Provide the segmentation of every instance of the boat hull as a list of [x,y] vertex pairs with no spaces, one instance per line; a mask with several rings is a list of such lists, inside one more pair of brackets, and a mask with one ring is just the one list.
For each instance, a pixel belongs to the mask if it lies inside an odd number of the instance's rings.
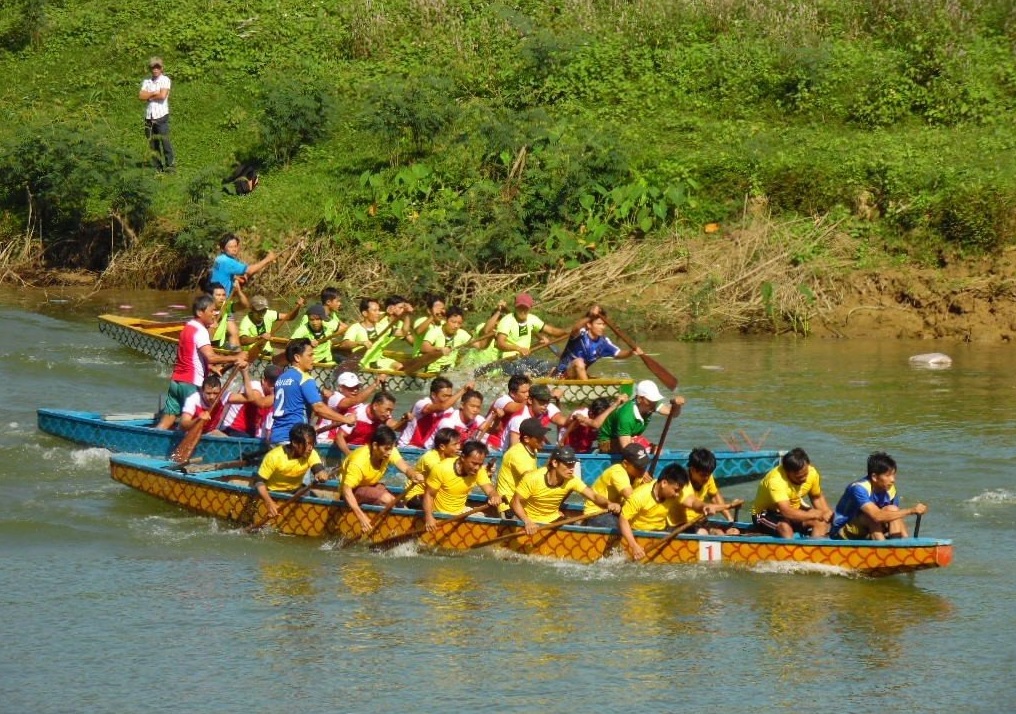
[[[772,562],[828,567],[875,577],[948,566],[952,559],[952,541],[922,538],[888,541],[787,540],[758,536],[713,537],[680,534],[658,550],[648,562],[653,564],[730,563],[753,565]],[[423,526],[423,512],[414,509],[394,508],[365,539],[358,521],[346,504],[337,498],[334,483],[315,490],[295,504],[288,504],[290,495],[276,494],[281,514],[272,527],[282,534],[310,537],[338,538],[376,544],[405,536],[417,538],[422,546],[453,550],[470,550],[492,539],[518,532],[521,524],[480,516],[453,522],[447,514],[438,514],[439,528],[433,533],[417,533]],[[188,474],[172,468],[170,463],[145,457],[115,456],[111,458],[111,476],[116,481],[196,513],[246,525],[263,523],[268,513],[250,482],[251,470]],[[574,525],[518,537],[498,545],[518,553],[590,563],[626,549],[624,541],[616,531]],[[636,540],[649,553],[659,545],[665,534],[636,532]],[[378,507],[364,506],[364,510],[376,519]]]
[[[183,437],[183,432],[175,430],[159,430],[151,427],[152,417],[145,419],[106,417],[97,413],[54,409],[38,409],[37,414],[38,428],[44,432],[86,446],[105,448],[113,452],[132,453],[164,458],[168,458]],[[720,487],[757,480],[779,463],[779,451],[738,452],[718,451],[714,477]],[[253,438],[204,436],[198,443],[192,457],[208,463],[239,460],[243,455],[264,449],[263,441]],[[590,485],[606,468],[620,460],[620,455],[579,454],[579,474]],[[687,465],[688,451],[669,450],[662,453],[658,470],[674,462]],[[320,446],[320,453],[327,461],[338,462],[343,456],[333,444]],[[422,454],[421,448],[399,448],[407,460],[414,461]]]

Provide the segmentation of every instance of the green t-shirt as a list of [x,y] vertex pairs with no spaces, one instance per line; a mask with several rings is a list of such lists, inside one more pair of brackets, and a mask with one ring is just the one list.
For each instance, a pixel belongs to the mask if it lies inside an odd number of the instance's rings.
[[[250,317],[249,313],[242,319],[238,329],[240,337],[257,338],[270,333],[279,316],[278,312],[270,309],[265,312],[262,326],[256,325]],[[264,345],[263,353],[268,354],[272,354],[272,346],[270,341]]]
[[[428,342],[433,346],[438,348],[449,347],[454,349],[468,343],[472,338],[467,331],[459,329],[455,335],[449,339],[444,331],[443,326],[431,325],[424,335],[422,342]],[[457,364],[459,352],[453,352],[440,358],[427,367],[426,371],[430,373],[436,373],[453,368]]]
[[[542,320],[531,313],[527,315],[525,322],[519,323],[514,314],[510,312],[497,323],[496,334],[505,334],[509,342],[529,349],[532,345],[532,338],[542,330],[545,324]],[[518,354],[513,351],[499,353],[500,358],[510,357]]]
[[308,323],[295,329],[290,337],[291,340],[299,338],[306,338],[319,341],[313,349],[314,361],[317,363],[333,363],[333,359],[331,348],[330,332],[323,325],[321,332],[317,334],[313,333]]
[[649,421],[649,416],[643,418],[637,407],[635,399],[627,402],[609,414],[602,425],[598,433],[598,440],[603,441],[624,436],[631,437],[638,436],[644,433]]

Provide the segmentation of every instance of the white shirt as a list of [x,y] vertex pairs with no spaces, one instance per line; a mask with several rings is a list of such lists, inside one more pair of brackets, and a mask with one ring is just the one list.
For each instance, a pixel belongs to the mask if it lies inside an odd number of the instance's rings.
[[166,75],[162,74],[158,79],[146,78],[142,83],[141,90],[147,92],[159,92],[164,89],[167,90],[166,98],[161,100],[155,99],[149,99],[146,104],[146,108],[145,119],[150,120],[159,119],[168,115],[169,111],[168,104],[168,90],[171,88],[171,81]]

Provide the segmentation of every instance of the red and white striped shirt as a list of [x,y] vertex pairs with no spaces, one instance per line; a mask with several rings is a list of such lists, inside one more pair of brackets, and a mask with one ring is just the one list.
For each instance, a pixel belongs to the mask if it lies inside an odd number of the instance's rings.
[[[190,415],[194,418],[198,418],[208,411],[208,406],[202,398],[202,393],[199,391],[192,394],[187,398],[182,406],[182,414]],[[211,417],[206,421],[202,429],[202,433],[207,433],[217,429],[223,412],[223,404],[221,399],[215,406],[211,413]]]
[[210,337],[206,326],[195,318],[189,321],[181,332],[178,345],[176,362],[171,379],[174,381],[194,384],[200,388],[206,375],[206,364],[199,350],[204,346],[210,345]]
[[450,409],[424,414],[423,409],[433,403],[431,397],[426,397],[417,401],[412,408],[410,421],[403,430],[398,443],[397,447],[414,446],[423,448],[436,430],[438,422],[454,410]]
[[441,428],[451,428],[456,430],[463,441],[473,438],[477,438],[479,428],[484,423],[485,419],[480,415],[476,415],[470,424],[465,424],[462,419],[461,410],[454,410],[452,413],[444,417],[438,422],[436,427],[424,447],[428,449],[434,448],[434,436]]
[[[259,407],[252,402],[241,404],[230,404],[227,409],[222,424],[222,429],[229,428],[244,432],[251,436],[260,437],[264,435],[266,417],[272,412],[272,407]],[[260,381],[251,382],[252,391],[256,392],[258,396],[265,396]],[[248,398],[255,395],[247,394]]]
[[370,403],[362,403],[354,406],[351,411],[357,421],[351,425],[339,425],[338,428],[344,433],[347,446],[362,446],[369,443],[377,428],[385,422],[375,419]]

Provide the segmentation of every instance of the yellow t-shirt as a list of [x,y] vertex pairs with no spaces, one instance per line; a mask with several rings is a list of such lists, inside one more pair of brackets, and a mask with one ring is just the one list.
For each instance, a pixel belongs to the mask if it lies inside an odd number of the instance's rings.
[[[699,490],[693,489],[693,495],[698,499],[706,503],[710,503],[713,498],[719,493],[714,477],[711,475]],[[685,522],[694,520],[701,515],[699,512],[685,508]]]
[[547,485],[547,468],[543,467],[526,473],[519,482],[515,491],[522,502],[525,512],[531,520],[537,523],[550,523],[558,519],[560,506],[566,497],[572,492],[582,492],[586,487],[583,481],[577,476],[573,476],[561,486],[553,487]]
[[464,477],[456,473],[455,466],[457,459],[452,458],[441,461],[432,468],[426,479],[426,486],[435,491],[434,511],[455,514],[466,510],[466,503],[468,495],[474,486],[490,485],[491,481],[485,467],[481,467],[472,477]]
[[370,451],[370,445],[368,444],[356,449],[346,458],[341,467],[341,484],[354,489],[360,486],[368,486],[375,485],[383,479],[389,463],[397,462],[402,458],[398,450],[393,448],[387,461],[379,468],[375,468],[371,462]]
[[800,509],[803,495],[808,495],[810,499],[821,496],[820,476],[818,471],[813,466],[809,465],[808,475],[804,483],[799,486],[791,483],[786,477],[786,473],[782,465],[770,471],[760,482],[752,508],[752,514],[757,515],[768,510],[775,510],[778,502],[787,501],[794,509]]
[[[621,493],[624,489],[632,487],[631,479],[621,464],[614,464],[606,469],[596,480],[591,487],[594,492],[605,497],[609,502],[621,503]],[[585,515],[600,511],[603,509],[591,501],[586,501],[584,509]]]
[[520,442],[510,447],[503,455],[500,468],[497,475],[497,490],[502,498],[501,511],[510,510],[510,503],[519,482],[523,475],[537,468],[537,458]]
[[264,479],[269,490],[280,491],[292,491],[301,487],[304,477],[312,466],[322,463],[316,450],[312,450],[305,459],[293,459],[286,452],[285,445],[280,445],[267,453],[264,457],[258,470],[258,475]]
[[657,531],[676,526],[683,522],[684,508],[681,502],[694,493],[691,485],[687,484],[677,496],[659,503],[653,495],[654,482],[638,486],[624,504],[621,513],[629,523],[633,530]]
[[[442,462],[442,458],[436,449],[432,449],[425,452],[420,458],[415,465],[415,469],[426,479],[435,466]],[[415,482],[410,479],[406,479],[404,500],[408,501],[418,496],[422,496],[424,492],[424,484]]]

